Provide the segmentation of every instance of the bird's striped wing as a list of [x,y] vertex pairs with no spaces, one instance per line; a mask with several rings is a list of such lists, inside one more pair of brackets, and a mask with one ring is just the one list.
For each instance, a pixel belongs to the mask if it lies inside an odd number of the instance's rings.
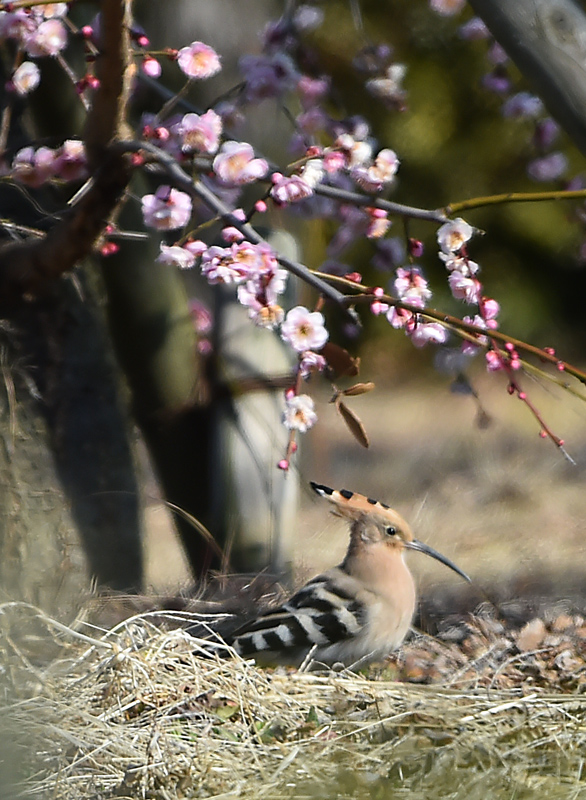
[[248,656],[263,652],[283,655],[286,659],[288,653],[307,651],[315,645],[322,648],[356,636],[364,624],[365,608],[348,585],[349,577],[341,569],[337,568],[311,580],[278,609],[266,613],[239,628],[232,634],[230,643],[241,656]]

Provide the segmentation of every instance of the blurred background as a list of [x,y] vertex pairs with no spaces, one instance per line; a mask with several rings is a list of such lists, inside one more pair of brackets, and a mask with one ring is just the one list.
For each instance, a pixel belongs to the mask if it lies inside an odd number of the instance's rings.
[[[549,441],[539,438],[539,426],[522,402],[508,395],[505,375],[487,373],[482,355],[467,365],[465,379],[432,347],[417,350],[402,332],[363,310],[360,336],[333,308],[325,307],[332,339],[362,359],[359,380],[376,382],[373,393],[347,399],[371,438],[369,450],[359,447],[330,402],[332,387],[317,375],[309,384],[320,422],[302,438],[301,449],[287,476],[276,470],[288,438],[280,422],[282,390],[247,395],[232,391],[248,375],[267,377],[290,374],[291,359],[274,333],[253,328],[229,292],[211,291],[201,278],[155,263],[160,241],[154,235],[144,242],[121,242],[118,254],[82,265],[74,281],[63,281],[54,297],[15,320],[14,329],[27,332],[26,341],[3,340],[6,367],[15,385],[16,403],[8,379],[2,396],[6,446],[0,462],[4,488],[0,586],[8,597],[20,596],[53,611],[75,605],[95,575],[100,586],[165,595],[188,592],[207,568],[225,567],[185,514],[173,513],[163,498],[209,527],[238,570],[278,572],[293,584],[341,560],[348,532],[307,489],[310,480],[367,494],[396,507],[413,525],[417,536],[449,556],[498,598],[555,596],[583,602],[586,442],[584,391],[574,381],[575,394],[528,374],[519,380],[554,434],[564,439],[573,464]],[[456,18],[434,14],[426,0],[323,1],[310,6],[323,14],[323,23],[302,33],[302,70],[314,77],[333,76],[326,110],[338,119],[363,115],[379,148],[393,148],[402,162],[389,199],[418,207],[439,208],[474,196],[583,186],[584,160],[561,130],[545,145],[537,134],[541,118],[503,116],[503,100],[529,87],[490,40],[470,41],[458,31],[472,17],[469,8]],[[499,300],[501,330],[540,347],[552,347],[567,361],[584,366],[586,267],[582,202],[492,204],[463,214],[479,231],[470,244],[470,257],[480,264],[485,294]],[[240,95],[239,57],[262,51],[262,31],[283,12],[283,3],[263,1],[137,0],[135,10],[156,51],[201,39],[221,54],[223,70],[210,81],[194,82],[182,98],[199,110]],[[364,284],[389,286],[394,270],[380,270],[376,245],[362,237],[341,250],[330,244],[340,222],[272,208],[261,221],[282,251],[313,268],[361,273]],[[243,126],[227,132],[284,169],[299,156],[289,149],[300,101],[293,95],[245,107]],[[23,114],[15,147],[32,137],[80,135],[83,124],[72,87],[63,88],[45,64],[41,102]],[[437,257],[436,224],[395,219],[389,234],[402,265],[405,235],[421,240],[425,254],[418,260],[434,294],[431,306],[461,317],[471,310],[450,295],[443,263]],[[388,43],[388,62],[406,65],[404,103],[386,105],[364,88],[370,73],[357,68]],[[410,559],[425,595],[457,604],[455,578],[438,564],[416,556]],[[205,359],[195,365],[196,339],[193,322],[202,307],[214,316],[215,391]],[[169,96],[143,79],[134,93],[131,117],[139,132],[146,115],[157,113]],[[140,196],[162,183],[161,176],[136,177],[120,226],[140,230]],[[565,169],[545,183],[528,177],[529,164],[550,151],[561,154]],[[315,294],[292,279],[285,305],[315,304]],[[175,65],[162,57],[162,85],[177,93],[184,84]],[[77,25],[90,24],[94,10],[81,4],[74,9]],[[465,596],[469,608],[486,598],[475,586]],[[5,188],[0,201],[11,210],[14,197]],[[30,392],[30,374],[37,382],[42,402]],[[202,233],[211,244],[219,231],[212,227]],[[47,437],[41,457],[35,443]]]
[[[564,439],[575,464],[570,464],[550,442],[539,439],[539,426],[519,401],[507,394],[505,376],[486,374],[482,355],[471,363],[468,376],[478,398],[460,393],[452,375],[436,368],[433,349],[415,350],[402,332],[392,331],[385,319],[364,315],[364,332],[357,339],[331,313],[330,322],[340,343],[362,359],[361,380],[375,380],[377,390],[352,402],[370,437],[371,447],[365,451],[351,437],[329,401],[331,391],[315,378],[309,390],[317,395],[318,426],[304,437],[299,469],[301,512],[296,520],[293,547],[296,581],[340,560],[346,548],[346,530],[307,489],[309,479],[362,492],[396,506],[412,523],[419,537],[453,558],[486,588],[498,586],[503,597],[549,595],[578,597],[581,593],[580,565],[584,552],[586,441],[584,402],[559,388],[523,375],[522,384],[552,429]],[[505,118],[502,113],[503,96],[484,87],[500,60],[487,58],[491,42],[464,40],[457,29],[472,17],[469,9],[456,18],[434,14],[425,0],[395,0],[391,3],[362,2],[360,22],[347,1],[319,3],[325,23],[307,35],[317,66],[333,76],[335,104],[341,116],[359,114],[367,118],[380,147],[393,147],[402,161],[392,200],[430,209],[475,196],[559,188],[583,172],[584,160],[561,130],[554,145],[568,159],[568,169],[562,178],[540,185],[527,176],[528,163],[540,153],[535,141],[535,120]],[[486,294],[501,302],[501,330],[538,345],[553,347],[568,360],[584,364],[586,268],[581,253],[584,232],[579,219],[580,203],[501,204],[467,212],[466,220],[487,234],[473,239],[469,253],[481,266]],[[197,19],[197,35],[223,53],[222,91],[228,91],[238,79],[236,61],[241,52],[260,52],[258,32],[281,12],[280,4],[254,3],[238,26],[218,23],[233,13],[232,3],[177,2],[166,5],[174,11],[160,15],[156,5],[144,3],[145,23],[165,44],[191,38]],[[406,110],[387,109],[364,90],[364,78],[351,65],[363,48],[383,43],[393,47],[392,60],[406,65]],[[161,507],[153,503],[148,509],[147,584],[167,592],[190,576]],[[293,130],[274,99],[260,104],[243,130],[259,150],[281,165],[292,158],[283,147]],[[460,316],[467,310],[449,294],[443,265],[436,256],[435,225],[411,220],[408,233],[427,246],[420,262],[434,292],[432,306]],[[329,259],[328,243],[336,227],[330,221],[297,221],[284,213],[272,212],[271,224],[294,231],[305,263],[317,268]],[[387,285],[392,275],[378,272],[372,265],[373,243],[363,239],[339,256],[349,271],[359,270],[366,283]],[[410,560],[427,594],[454,582],[454,577],[437,565],[415,556]],[[529,88],[510,61],[502,69],[510,81],[510,94]],[[396,219],[390,236],[405,237],[401,221]],[[301,288],[301,299],[311,303],[311,295]]]

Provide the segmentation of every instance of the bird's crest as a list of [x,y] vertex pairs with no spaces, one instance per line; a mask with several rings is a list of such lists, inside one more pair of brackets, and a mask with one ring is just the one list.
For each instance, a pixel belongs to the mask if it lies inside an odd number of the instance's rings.
[[409,527],[400,515],[386,504],[361,494],[344,489],[338,491],[321,484],[311,482],[310,485],[317,494],[326,499],[335,506],[333,513],[355,520],[370,518],[374,522],[384,525],[393,525],[405,532],[409,531],[406,538],[410,536]]

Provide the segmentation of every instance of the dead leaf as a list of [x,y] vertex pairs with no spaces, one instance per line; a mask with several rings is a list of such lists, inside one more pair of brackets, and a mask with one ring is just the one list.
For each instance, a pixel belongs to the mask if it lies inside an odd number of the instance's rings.
[[336,344],[327,342],[319,353],[326,359],[330,371],[336,376],[341,376],[354,377],[358,375],[359,371],[360,359],[352,357],[348,351]]
[[345,396],[357,396],[371,391],[375,388],[375,384],[372,382],[366,382],[364,383],[358,383],[348,388],[341,391],[341,394]]
[[336,407],[350,431],[355,438],[363,447],[368,448],[369,446],[369,439],[365,429],[361,421],[357,415],[342,402],[338,399],[336,402]]

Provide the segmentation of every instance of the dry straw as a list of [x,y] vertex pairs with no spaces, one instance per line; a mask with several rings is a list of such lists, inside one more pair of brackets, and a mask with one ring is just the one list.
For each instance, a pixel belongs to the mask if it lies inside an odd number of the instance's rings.
[[80,621],[69,628],[28,605],[0,605],[0,656],[2,660],[2,730],[18,775],[18,788],[4,790],[4,795],[74,800],[117,798],[158,798],[165,800],[188,797],[321,798],[507,798],[546,797],[550,800],[586,797],[586,703],[581,695],[553,694],[538,690],[457,689],[404,684],[348,673],[265,672],[235,656],[224,660],[197,654],[198,642],[181,627],[193,616],[178,612],[136,615],[108,631],[99,631]]

